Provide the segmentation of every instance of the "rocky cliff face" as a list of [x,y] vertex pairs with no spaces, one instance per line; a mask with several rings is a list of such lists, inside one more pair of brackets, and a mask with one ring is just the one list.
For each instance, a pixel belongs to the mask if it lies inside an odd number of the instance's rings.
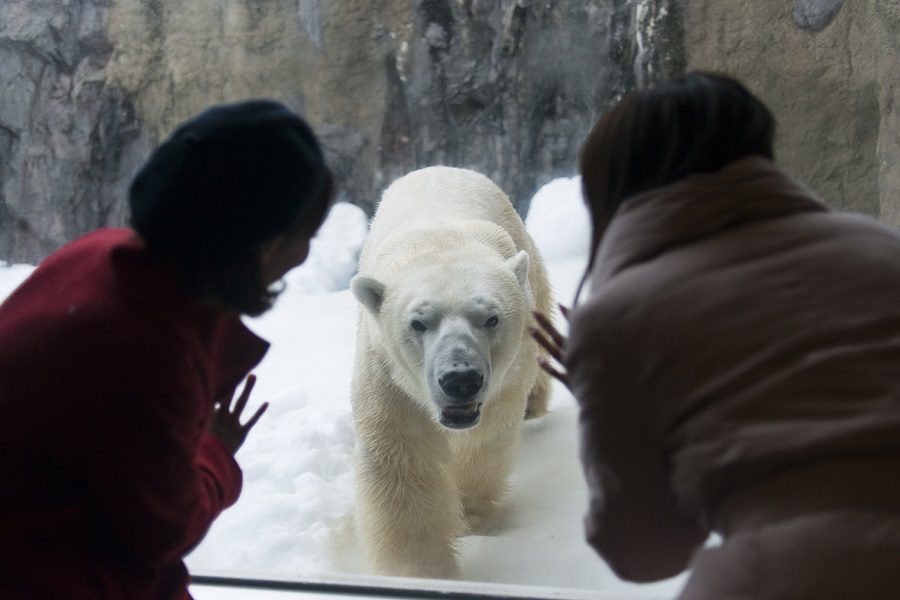
[[146,155],[177,123],[213,103],[265,96],[279,99],[306,116],[317,130],[342,186],[342,197],[371,211],[382,189],[394,178],[420,165],[445,164],[474,168],[493,178],[508,192],[523,214],[534,191],[551,177],[573,174],[578,145],[594,120],[626,91],[681,72],[687,67],[726,70],[745,80],[773,109],[779,119],[778,160],[817,189],[834,208],[863,211],[900,226],[900,73],[895,67],[900,51],[900,9],[895,1],[781,0],[592,0],[581,2],[514,0],[242,0],[215,3],[172,0],[6,0],[0,4],[0,260],[35,262],[63,243],[97,226],[123,224],[127,183]]
[[681,11],[676,0],[594,0],[586,2],[511,0],[237,0],[225,3],[199,3],[176,0],[8,0],[0,5],[0,259],[35,262],[63,243],[96,226],[123,224],[127,182],[148,152],[176,123],[213,103],[263,96],[278,98],[306,116],[317,130],[342,184],[343,197],[371,211],[381,191],[394,177],[419,166],[442,164],[474,168],[497,180],[523,212],[535,189],[554,176],[573,174],[578,145],[592,122],[627,89],[683,70]]
[[104,69],[113,51],[106,31],[109,3],[101,1],[61,2],[54,0],[15,0],[0,4],[0,259],[35,261],[64,242],[94,227],[123,221],[122,189],[141,158],[150,147],[150,141],[127,94],[105,83]]
[[775,158],[819,192],[832,208],[868,213],[894,225],[900,225],[900,71],[896,68],[900,51],[900,6],[894,1],[845,2],[841,0],[811,0],[746,2],[742,0],[691,0],[685,3],[685,28],[689,67],[727,71],[741,78],[771,107],[779,122]]

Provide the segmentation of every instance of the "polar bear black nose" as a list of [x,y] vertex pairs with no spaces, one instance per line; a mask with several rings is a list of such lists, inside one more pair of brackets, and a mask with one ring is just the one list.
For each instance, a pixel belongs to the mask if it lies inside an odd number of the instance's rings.
[[448,371],[440,376],[438,382],[442,390],[450,397],[456,399],[467,399],[477,394],[483,384],[483,375],[474,369],[470,369],[454,370]]

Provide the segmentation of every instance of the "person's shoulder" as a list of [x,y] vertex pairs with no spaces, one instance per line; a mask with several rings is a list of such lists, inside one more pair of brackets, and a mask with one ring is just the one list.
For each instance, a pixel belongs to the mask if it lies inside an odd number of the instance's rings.
[[797,228],[804,233],[809,245],[816,245],[818,257],[833,256],[836,261],[842,257],[851,261],[866,257],[886,256],[893,260],[900,260],[900,232],[897,228],[866,214],[847,212],[830,211],[806,216],[797,222]]
[[67,243],[46,257],[39,265],[39,269],[48,267],[60,262],[84,259],[87,256],[102,256],[110,254],[115,247],[137,244],[137,237],[133,230],[125,228],[100,228],[84,234]]
[[872,216],[866,214],[855,212],[830,211],[821,215],[823,222],[829,223],[831,227],[840,230],[866,232],[881,235],[900,241],[900,230]]
[[10,296],[4,308],[15,312],[23,317],[30,314],[50,319],[57,313],[72,315],[83,308],[94,307],[101,309],[113,295],[113,278],[112,256],[118,248],[124,248],[138,244],[136,237],[130,229],[109,229],[95,230],[76,239],[46,257]]
[[110,258],[115,248],[127,246],[137,242],[132,230],[107,228],[95,230],[80,237],[63,246],[43,259],[29,276],[14,293],[22,293],[34,298],[38,297],[65,296],[75,292],[81,293],[91,288],[96,280],[108,277]]
[[[145,263],[142,245],[131,229],[98,229],[71,242],[46,258],[34,271],[7,299],[0,308],[3,324],[0,328],[0,339],[20,345],[25,338],[38,345],[56,348],[54,354],[66,355],[70,349],[74,354],[96,353],[111,362],[133,350],[151,352],[155,347],[173,348],[183,337],[184,321],[189,321],[189,315],[179,319],[191,304],[178,293],[175,279]],[[158,358],[162,360],[169,354],[164,353]],[[127,256],[119,261],[119,254]]]
[[67,245],[74,246],[87,246],[91,245],[101,247],[110,247],[131,242],[137,239],[136,233],[132,229],[121,227],[106,227],[90,231],[76,238]]

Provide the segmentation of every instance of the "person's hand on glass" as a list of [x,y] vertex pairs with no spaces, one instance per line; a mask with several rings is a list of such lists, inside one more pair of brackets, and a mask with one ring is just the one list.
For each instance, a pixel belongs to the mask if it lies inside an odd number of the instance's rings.
[[223,443],[233,456],[244,442],[249,432],[256,424],[268,407],[268,403],[263,403],[245,424],[241,424],[240,419],[256,380],[255,375],[250,374],[247,379],[232,411],[231,408],[232,398],[220,399],[214,405],[212,414],[208,427],[208,431]]
[[[531,327],[531,335],[556,363],[555,365],[542,356],[537,357],[541,368],[569,388],[569,380],[563,364],[566,341],[566,337],[557,330],[548,316],[535,310],[533,314],[537,327]],[[569,316],[569,310],[566,306],[558,305],[562,315],[568,322]]]

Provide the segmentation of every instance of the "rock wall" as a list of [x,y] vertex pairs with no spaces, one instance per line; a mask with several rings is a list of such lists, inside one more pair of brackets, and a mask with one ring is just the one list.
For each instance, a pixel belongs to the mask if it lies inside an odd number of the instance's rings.
[[123,224],[127,182],[148,152],[175,124],[211,104],[263,96],[278,98],[307,117],[321,137],[345,198],[371,211],[383,187],[405,171],[432,163],[476,168],[495,179],[509,193],[523,214],[535,189],[557,175],[572,175],[579,143],[594,120],[627,89],[683,70],[681,12],[677,0],[593,0],[584,2],[511,0],[232,0],[228,2],[184,2],[180,0],[6,0],[0,4],[0,260],[35,262],[63,243],[96,226]]
[[900,71],[900,6],[895,0],[868,0],[862,3],[838,0],[753,1],[737,0],[687,0],[683,1],[688,68],[723,70],[739,77],[767,103],[778,118],[777,159],[791,171],[809,183],[833,208],[868,213],[896,226],[900,224]]
[[892,0],[850,3],[842,0],[593,0],[584,2],[513,0],[234,0],[227,2],[183,2],[179,0],[6,0],[0,4],[0,260],[35,262],[69,239],[98,226],[124,224],[127,181],[157,142],[179,121],[214,103],[264,96],[277,98],[305,115],[315,127],[341,183],[342,197],[371,211],[382,189],[394,178],[415,167],[441,163],[478,169],[498,181],[524,214],[533,191],[552,177],[573,173],[579,143],[594,120],[626,91],[692,68],[724,70],[740,77],[771,106],[779,121],[778,160],[812,185],[834,208],[866,212],[900,226],[900,70],[900,7]]
[[128,94],[105,83],[104,68],[114,50],[107,37],[108,1],[7,0],[0,5],[0,259],[34,262],[66,241],[100,225],[123,222],[122,189],[151,144]]

